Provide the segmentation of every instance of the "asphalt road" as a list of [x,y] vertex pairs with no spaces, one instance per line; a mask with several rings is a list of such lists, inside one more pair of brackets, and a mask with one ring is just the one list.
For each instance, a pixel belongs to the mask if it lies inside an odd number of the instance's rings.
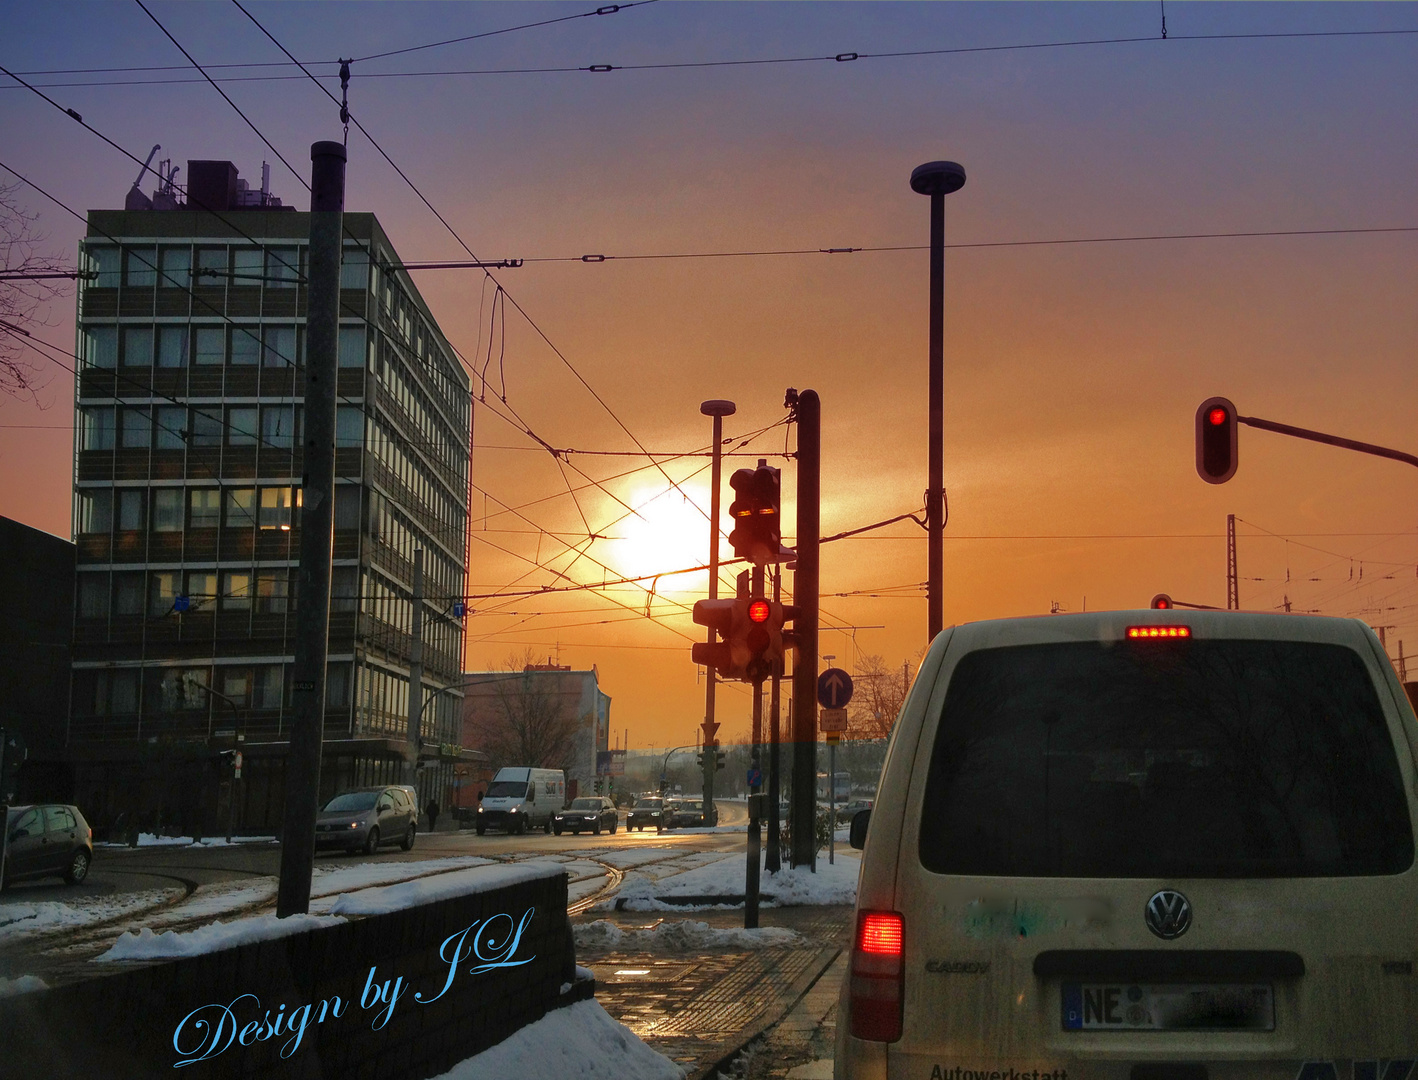
[[[46,901],[70,902],[92,897],[112,897],[127,893],[182,888],[190,892],[199,886],[279,875],[281,847],[273,841],[216,846],[151,846],[138,848],[98,845],[89,875],[83,884],[69,887],[56,877],[9,884],[0,896],[0,904]],[[616,833],[548,835],[538,832],[518,836],[490,833],[480,837],[471,829],[420,834],[412,851],[404,852],[394,845],[370,856],[333,852],[316,854],[316,867],[368,862],[395,863],[458,855],[501,857],[595,849],[608,850],[631,846],[684,847],[697,850],[730,849],[744,845],[744,833],[696,829],[672,830],[662,833],[626,831],[623,813]],[[719,802],[722,826],[745,825],[747,807],[741,802]]]

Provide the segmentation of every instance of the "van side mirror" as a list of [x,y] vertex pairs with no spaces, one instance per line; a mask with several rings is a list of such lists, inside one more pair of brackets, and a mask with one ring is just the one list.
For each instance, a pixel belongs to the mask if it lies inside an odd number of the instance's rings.
[[871,809],[863,809],[853,815],[850,825],[849,844],[854,849],[860,850],[864,848],[871,813]]

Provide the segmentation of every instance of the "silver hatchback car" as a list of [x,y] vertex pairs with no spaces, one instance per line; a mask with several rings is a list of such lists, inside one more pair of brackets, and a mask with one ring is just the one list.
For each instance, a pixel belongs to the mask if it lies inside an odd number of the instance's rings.
[[405,852],[413,848],[416,838],[418,813],[416,792],[413,788],[400,785],[386,785],[349,790],[337,795],[326,804],[317,815],[316,849],[337,847],[373,854],[381,844],[397,843]]

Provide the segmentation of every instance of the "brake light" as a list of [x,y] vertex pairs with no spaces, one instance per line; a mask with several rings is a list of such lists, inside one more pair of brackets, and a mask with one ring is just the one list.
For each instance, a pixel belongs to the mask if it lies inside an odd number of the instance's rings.
[[1183,625],[1151,625],[1147,626],[1132,626],[1127,628],[1126,634],[1129,639],[1154,639],[1167,638],[1172,639],[1189,638],[1191,634],[1190,627]]
[[864,911],[859,914],[850,974],[851,1035],[860,1039],[884,1042],[896,1042],[902,1034],[902,1004],[904,992],[904,925],[901,913],[884,911]]

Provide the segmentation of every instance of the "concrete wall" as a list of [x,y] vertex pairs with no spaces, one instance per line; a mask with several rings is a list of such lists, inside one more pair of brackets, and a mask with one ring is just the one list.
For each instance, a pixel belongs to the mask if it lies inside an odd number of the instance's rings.
[[92,964],[96,978],[0,1000],[0,1077],[87,1076],[118,1078],[171,1075],[178,1066],[188,1078],[378,1078],[382,1080],[424,1080],[495,1044],[554,1008],[592,996],[594,981],[576,983],[565,874],[558,874],[202,956],[100,975],[117,964]]

